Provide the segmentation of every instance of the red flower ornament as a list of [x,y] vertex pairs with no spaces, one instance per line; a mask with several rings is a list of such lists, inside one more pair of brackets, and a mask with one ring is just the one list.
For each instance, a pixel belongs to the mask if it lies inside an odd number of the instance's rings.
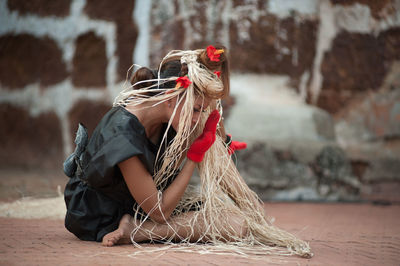
[[187,76],[182,76],[184,77],[180,77],[176,80],[176,84],[175,89],[178,89],[182,87],[184,88],[188,88],[191,83],[192,83]]
[[210,45],[207,48],[207,54],[210,60],[210,61],[219,62],[220,60],[220,53],[221,55],[224,51],[224,49],[219,49],[217,50],[214,46]]
[[221,71],[214,71],[214,74],[218,76],[219,78],[221,75]]

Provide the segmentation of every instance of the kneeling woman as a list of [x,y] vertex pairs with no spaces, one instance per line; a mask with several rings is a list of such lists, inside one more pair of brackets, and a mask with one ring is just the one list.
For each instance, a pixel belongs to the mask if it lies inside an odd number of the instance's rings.
[[[230,158],[229,148],[220,118],[221,106],[218,101],[229,92],[229,73],[225,48],[210,46],[206,49],[190,51],[171,51],[162,61],[157,72],[144,68],[139,69],[131,79],[132,86],[121,92],[114,103],[114,107],[104,116],[89,141],[85,129],[81,124],[77,133],[75,152],[64,162],[64,170],[71,178],[65,189],[66,210],[65,227],[81,239],[101,241],[106,246],[147,241],[208,242],[215,244],[234,245],[244,249],[257,246],[259,250],[269,252],[279,246],[288,247],[288,253],[307,256],[311,254],[308,244],[273,226],[265,217],[263,209],[256,195],[247,187]],[[200,191],[189,191],[188,183],[196,167],[202,181]]]

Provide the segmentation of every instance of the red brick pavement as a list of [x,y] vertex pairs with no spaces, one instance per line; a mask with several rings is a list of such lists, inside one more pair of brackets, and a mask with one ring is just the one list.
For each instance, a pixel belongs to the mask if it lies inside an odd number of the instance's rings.
[[102,246],[98,243],[81,241],[65,230],[61,220],[0,218],[0,265],[172,265],[274,265],[278,264],[293,265],[400,265],[400,205],[382,206],[377,206],[366,204],[317,204],[295,203],[271,203],[265,205],[268,213],[276,218],[277,225],[309,241],[315,255],[312,259],[305,259],[293,256],[289,257],[269,256],[268,255],[255,258],[244,258],[231,255],[206,255],[168,251],[151,254],[131,256],[137,249],[130,245],[107,248]]

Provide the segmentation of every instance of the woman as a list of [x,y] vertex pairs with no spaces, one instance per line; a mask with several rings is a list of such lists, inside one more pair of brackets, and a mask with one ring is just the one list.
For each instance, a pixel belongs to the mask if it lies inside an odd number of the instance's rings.
[[[267,220],[258,198],[247,186],[238,173],[229,156],[235,146],[229,148],[220,118],[221,106],[219,100],[229,92],[229,72],[225,47],[210,46],[206,49],[190,51],[171,51],[162,61],[158,70],[154,71],[144,68],[139,69],[132,78],[132,86],[122,91],[115,101],[114,106],[103,118],[88,141],[83,126],[78,129],[76,150],[66,161],[64,167],[66,174],[71,177],[65,191],[67,209],[65,227],[81,239],[101,241],[106,246],[131,242],[136,243],[146,241],[210,242],[214,244],[228,244],[247,247],[258,245],[264,251],[276,250],[271,245],[289,247],[289,254],[310,255],[308,244],[283,231],[272,226]],[[196,167],[201,178],[201,190],[196,193],[187,190],[188,183]]]

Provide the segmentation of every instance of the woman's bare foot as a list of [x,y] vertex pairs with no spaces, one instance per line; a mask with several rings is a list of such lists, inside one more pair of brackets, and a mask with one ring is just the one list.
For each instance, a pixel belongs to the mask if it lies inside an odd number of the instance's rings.
[[117,244],[129,244],[131,243],[130,234],[134,228],[135,226],[134,224],[130,222],[133,218],[128,214],[125,214],[121,219],[118,229],[105,235],[103,238],[102,245],[105,246],[110,247]]

